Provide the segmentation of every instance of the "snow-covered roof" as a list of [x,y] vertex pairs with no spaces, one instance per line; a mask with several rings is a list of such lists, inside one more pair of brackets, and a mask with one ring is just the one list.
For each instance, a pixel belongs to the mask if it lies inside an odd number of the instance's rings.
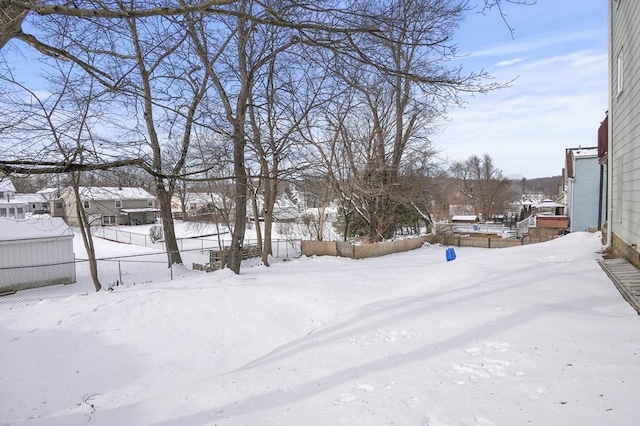
[[132,213],[151,212],[160,212],[160,209],[156,208],[131,208],[129,209],[121,209],[120,212],[125,213]]
[[[329,207],[325,207],[324,214],[327,215],[335,215],[339,212],[337,208],[332,206],[327,206]],[[319,216],[320,210],[320,208],[314,207],[312,208],[307,208],[304,212],[304,214],[310,214],[315,216]]]
[[552,208],[565,207],[563,204],[557,203],[547,199],[539,203],[534,205],[535,208]]
[[17,193],[12,199],[18,202],[31,203],[37,202],[35,203],[38,203],[47,202],[48,200],[41,194],[37,194]]
[[42,196],[48,200],[59,197],[60,188],[53,188],[49,187],[40,190],[35,193],[38,194]]
[[80,187],[79,190],[81,198],[98,201],[103,200],[120,200],[124,199],[131,200],[154,199],[155,197],[140,187]]
[[477,215],[455,215],[452,217],[452,221],[474,221],[478,219]]
[[68,237],[73,237],[74,234],[71,228],[64,222],[62,218],[54,217],[49,217],[22,219],[15,219],[0,217],[0,241],[6,241]]
[[15,188],[12,182],[9,178],[2,176],[0,178],[0,192],[16,192]]
[[597,157],[598,155],[598,149],[596,148],[587,148],[585,149],[581,149],[573,150],[572,152],[574,157]]

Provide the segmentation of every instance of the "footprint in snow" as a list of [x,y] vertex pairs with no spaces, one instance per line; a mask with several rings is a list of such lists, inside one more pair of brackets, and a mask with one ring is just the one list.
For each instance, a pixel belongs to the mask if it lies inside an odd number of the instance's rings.
[[355,400],[357,396],[351,393],[344,393],[346,394],[342,394],[337,400],[337,403],[344,402],[350,402]]
[[[492,377],[504,377],[506,372],[502,371],[511,364],[509,361],[486,357],[474,362],[463,362],[459,364],[454,364],[451,373],[467,374],[470,381],[475,381]],[[510,344],[503,342],[489,342],[480,346],[472,347],[465,350],[466,354],[472,357],[476,357],[480,355],[487,355],[499,352],[505,352],[510,348]],[[454,383],[462,385],[465,381],[455,381]],[[525,373],[519,372],[521,375]]]
[[476,425],[481,426],[495,426],[495,424],[491,421],[490,420],[480,416],[476,415],[474,418]]
[[342,394],[337,400],[336,404],[353,401],[357,399],[357,395],[355,393],[362,392],[371,393],[375,391],[375,386],[368,384],[360,384],[353,389],[354,393],[350,392]]
[[362,384],[358,386],[357,385],[357,390],[364,391],[368,393],[370,393],[374,391],[375,389],[375,387],[371,385],[367,384]]

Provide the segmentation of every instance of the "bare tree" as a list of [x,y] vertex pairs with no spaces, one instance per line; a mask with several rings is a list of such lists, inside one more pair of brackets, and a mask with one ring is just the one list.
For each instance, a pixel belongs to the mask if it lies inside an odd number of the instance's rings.
[[[357,1],[347,7],[341,1],[327,0],[312,4],[295,0],[264,2],[257,0],[168,0],[160,6],[155,2],[80,0],[72,3],[62,0],[0,0],[7,13],[0,22],[0,48],[13,38],[34,48],[46,56],[73,63],[110,90],[112,105],[125,108],[134,122],[128,140],[138,138],[137,151],[127,150],[125,159],[97,162],[90,167],[105,168],[119,163],[140,165],[153,177],[165,224],[169,263],[180,262],[169,208],[176,179],[184,179],[186,173],[198,174],[187,165],[192,128],[205,126],[226,136],[233,149],[234,208],[235,213],[229,267],[238,274],[246,223],[248,182],[246,151],[250,140],[268,156],[279,150],[279,157],[292,159],[298,148],[290,144],[293,135],[258,108],[260,97],[255,84],[268,68],[276,69],[278,56],[296,46],[303,46],[329,62],[312,61],[313,55],[299,56],[306,62],[325,67],[356,100],[345,116],[333,121],[340,126],[329,132],[339,137],[325,157],[331,161],[332,183],[340,182],[345,207],[369,225],[367,233],[372,240],[387,238],[394,230],[393,211],[398,201],[394,197],[407,147],[427,143],[426,130],[431,119],[444,111],[446,105],[457,101],[458,91],[486,91],[500,86],[484,84],[484,74],[464,74],[458,69],[447,69],[442,62],[455,56],[455,47],[448,41],[462,14],[468,11],[464,0],[392,0],[379,2]],[[207,78],[215,89],[221,109],[208,122],[202,115],[202,103],[207,95]],[[260,172],[273,186],[268,198],[272,201],[283,170],[272,156],[267,169],[262,162]],[[164,143],[177,140],[181,147],[174,164],[167,164]],[[29,13],[40,30],[38,37],[23,32],[22,22]],[[308,123],[302,118],[313,113],[302,108],[292,116],[290,129]],[[47,171],[87,169],[88,164],[53,164]],[[487,4],[498,4],[504,0],[487,0]]]
[[[264,222],[264,240],[262,258],[263,264],[268,265],[268,255],[272,254],[272,231],[275,207],[281,182],[298,176],[308,166],[308,161],[301,153],[299,130],[326,100],[322,93],[326,74],[309,61],[300,58],[304,53],[299,49],[288,52],[280,46],[275,45],[269,50],[280,54],[270,55],[269,60],[257,74],[252,90],[248,109],[251,132],[252,149],[260,166],[260,180],[264,182],[262,186],[264,198],[263,214]],[[272,44],[282,37],[281,32],[273,32],[265,42]]]
[[399,191],[402,187],[400,172],[405,162],[410,161],[406,154],[411,150],[429,152],[429,127],[435,118],[444,113],[449,104],[459,102],[458,93],[462,91],[482,91],[496,89],[499,85],[482,85],[483,74],[462,74],[459,69],[449,69],[444,65],[447,59],[455,57],[456,49],[450,42],[451,36],[467,8],[466,3],[457,2],[397,0],[383,5],[364,3],[360,5],[362,16],[373,16],[380,31],[375,34],[360,34],[356,35],[358,49],[365,57],[379,59],[368,63],[348,57],[334,58],[334,70],[352,95],[349,109],[343,110],[346,119],[333,120],[341,126],[335,130],[341,135],[341,154],[337,156],[340,162],[338,169],[343,171],[343,176],[336,181],[344,198],[353,210],[367,226],[366,234],[372,242],[392,237],[395,230],[395,210],[404,198]]
[[513,195],[510,181],[502,175],[502,171],[494,166],[492,158],[488,154],[484,154],[482,158],[474,155],[463,161],[457,161],[451,167],[452,176],[457,179],[458,189],[468,200],[473,207],[476,214],[481,215],[484,220],[489,220],[495,213],[503,213],[508,203],[512,201]]
[[[78,78],[74,71],[74,67],[59,67],[56,74],[51,74],[50,79],[58,82],[58,92],[42,96],[22,84],[13,76],[2,77],[4,87],[12,86],[14,90],[11,97],[5,98],[3,108],[13,108],[22,114],[23,120],[5,125],[6,143],[13,139],[17,142],[5,153],[10,156],[17,154],[36,163],[45,158],[50,162],[57,162],[61,164],[83,164],[97,157],[96,142],[100,139],[94,129],[100,118],[100,111],[95,109],[95,103],[104,93],[96,88],[96,82],[85,77]],[[87,253],[90,272],[96,292],[101,289],[95,250],[91,230],[91,219],[84,209],[80,194],[81,170],[70,172],[72,190],[74,195],[77,223]],[[16,172],[10,166],[3,169],[11,173]],[[38,173],[42,170],[33,168],[34,173]]]

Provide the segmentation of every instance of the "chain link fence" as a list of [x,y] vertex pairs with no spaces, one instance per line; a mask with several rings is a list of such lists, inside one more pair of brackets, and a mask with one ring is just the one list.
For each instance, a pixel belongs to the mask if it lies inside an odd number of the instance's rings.
[[[96,291],[91,276],[88,259],[77,259],[73,262],[15,267],[0,267],[0,311],[37,303],[43,300],[61,298],[77,295],[86,295]],[[158,250],[152,253],[97,259],[97,268],[99,280],[104,290],[114,289],[120,286],[131,286],[182,278],[186,271],[190,272],[194,263],[204,264],[209,261],[209,249],[180,250],[183,265],[168,266],[167,253]],[[273,257],[282,259],[300,257],[302,240],[274,240],[273,245]],[[218,250],[218,244],[211,250]]]
[[[92,234],[97,237],[122,243],[163,250],[166,249],[164,241],[154,241],[150,235],[126,231],[113,227],[104,226],[92,228]],[[213,235],[184,238],[176,238],[178,247],[181,252],[195,250],[219,250],[230,245],[230,234],[226,233],[217,235]],[[273,258],[287,258],[298,257],[302,254],[301,247],[301,239],[276,239],[272,241]],[[245,239],[242,245],[257,245],[257,239]]]

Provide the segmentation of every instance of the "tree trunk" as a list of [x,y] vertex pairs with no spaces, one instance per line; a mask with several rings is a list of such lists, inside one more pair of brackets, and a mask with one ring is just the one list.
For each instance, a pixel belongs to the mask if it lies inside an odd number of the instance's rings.
[[229,249],[229,257],[227,266],[236,274],[240,274],[241,258],[241,252],[245,233],[246,221],[247,191],[247,178],[244,155],[245,144],[244,131],[241,124],[235,122],[233,139],[234,155],[235,194],[235,206],[234,229],[232,235],[231,245]]
[[265,205],[264,214],[265,218],[264,222],[265,224],[264,247],[262,255],[263,261],[268,260],[268,256],[273,254],[272,245],[272,233],[274,209],[277,193],[277,187],[278,183],[277,178],[273,177],[265,184]]
[[[7,5],[0,1],[0,50],[14,37],[21,32],[21,25],[29,11],[17,5]],[[28,4],[29,0],[24,0],[24,4]]]
[[182,264],[181,254],[180,254],[176,239],[173,219],[171,211],[171,193],[165,189],[161,178],[156,178],[156,193],[158,197],[160,207],[165,246],[168,258],[168,264],[169,268],[173,264]]
[[[249,177],[247,181],[248,181],[249,188],[251,195],[251,202],[253,214],[256,233],[256,245],[262,248],[263,243],[260,224],[259,215],[259,210],[258,203],[257,199],[260,186],[260,181],[258,187],[254,187],[252,179]],[[251,175],[250,174],[248,170],[248,174]],[[270,265],[264,263],[268,266]]]
[[76,174],[72,174],[72,186],[74,193],[76,206],[76,210],[80,231],[87,254],[92,281],[96,292],[100,291],[102,287],[98,275],[98,271],[94,245],[90,228],[91,225],[82,204],[79,191],[79,176]]

